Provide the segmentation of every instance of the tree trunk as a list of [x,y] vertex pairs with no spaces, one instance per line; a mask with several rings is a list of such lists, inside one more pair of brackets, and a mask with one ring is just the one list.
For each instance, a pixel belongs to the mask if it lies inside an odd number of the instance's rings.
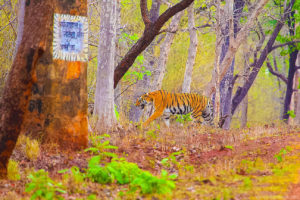
[[[294,106],[295,104],[294,108],[296,116],[294,120],[295,121],[295,125],[300,125],[300,92],[299,88],[300,84],[300,73],[299,68],[296,72],[295,77],[294,83],[295,81],[295,87],[293,88],[297,89],[297,92],[294,93],[295,97],[294,95],[295,100],[293,101],[295,101]],[[296,62],[296,66],[299,67],[300,65],[300,53],[298,50],[298,54]]]
[[116,121],[114,110],[114,96],[113,79],[115,59],[116,45],[116,22],[117,18],[116,13],[116,0],[103,0],[101,3],[101,14],[100,31],[99,35],[100,37],[98,51],[98,58],[97,77],[95,97],[94,111],[94,115],[98,116],[98,119],[96,127],[98,131],[105,131],[112,128]]
[[[289,54],[290,58],[289,59],[289,64],[288,81],[287,85],[285,98],[284,102],[284,106],[283,117],[284,122],[288,123],[289,121],[289,116],[288,111],[290,110],[290,106],[294,89],[293,87],[294,85],[294,83],[293,83],[296,70],[296,63],[298,52],[298,50],[295,50]],[[295,11],[292,11],[289,16],[288,19],[288,24],[290,36],[294,36],[295,34],[295,16],[294,18]],[[296,47],[294,44],[289,46],[289,50],[291,51],[293,50],[291,49]]]
[[188,52],[188,57],[186,65],[185,73],[184,77],[184,81],[182,87],[182,92],[185,93],[190,93],[190,89],[192,80],[192,73],[196,55],[197,51],[198,40],[197,37],[197,32],[195,28],[194,15],[194,3],[192,3],[188,8],[187,10],[188,14],[188,26],[190,37],[190,44]]
[[[51,68],[60,66],[58,61],[52,64],[52,56],[50,51],[52,42],[52,36],[53,14],[55,8],[57,12],[62,11],[68,11],[68,9],[73,8],[72,5],[66,4],[63,5],[59,3],[48,0],[43,2],[35,1],[27,1],[25,7],[24,30],[22,40],[8,77],[3,93],[0,108],[1,117],[0,126],[0,177],[5,177],[7,164],[15,145],[21,130],[21,126],[25,118],[34,122],[35,118],[28,119],[26,112],[31,112],[31,108],[29,103],[31,92],[37,92],[38,70],[35,74],[36,69],[42,66],[45,68],[46,65],[51,63]],[[77,141],[68,135],[67,137],[70,144],[82,144],[82,140]],[[41,111],[43,101],[40,100],[38,104],[38,110]],[[63,133],[61,132],[56,134],[60,138],[67,136],[66,134],[58,135]],[[84,146],[88,143],[85,139]],[[83,1],[82,5],[87,5]],[[59,129],[54,130],[58,133]],[[44,112],[39,114],[45,114]],[[60,61],[61,63],[65,61]]]
[[294,84],[293,84],[295,72],[296,72],[296,62],[298,51],[299,50],[296,50],[291,53],[290,52],[289,65],[288,80],[286,92],[284,103],[284,107],[283,118],[284,122],[288,123],[289,117],[288,111],[290,111],[290,106],[292,98],[294,87],[293,89]]
[[[247,94],[241,103],[241,117],[240,121],[241,125],[241,128],[245,128],[247,126],[247,122],[248,106],[248,96]],[[244,70],[243,79],[243,83],[245,83],[250,72],[249,59],[249,54],[248,49],[245,44],[245,48],[243,49],[247,50],[244,52]]]
[[158,59],[158,62],[156,71],[153,75],[153,79],[151,88],[153,89],[151,90],[160,90],[162,86],[162,82],[165,74],[166,66],[167,61],[170,50],[170,48],[173,42],[173,40],[177,30],[178,30],[180,20],[182,17],[184,13],[183,11],[181,12],[180,12],[173,17],[171,22],[168,28],[168,32],[167,32],[164,40],[162,44],[161,45],[160,51],[160,55]]
[[1,118],[0,127],[0,173],[2,177],[6,175],[6,165],[21,131],[38,135],[43,132],[48,139],[52,139],[60,144],[62,148],[77,149],[86,147],[87,143],[87,125],[86,110],[87,106],[86,97],[86,64],[81,62],[71,62],[64,60],[54,60],[52,51],[53,37],[53,20],[54,12],[59,13],[70,13],[80,15],[86,15],[86,1],[82,1],[75,3],[45,0],[43,1],[26,1],[25,6],[24,31],[21,43],[19,47],[5,86],[0,107]]
[[[241,15],[244,5],[244,0],[235,0],[233,5],[233,1],[230,0],[226,2],[227,6],[227,11],[225,23],[227,23],[224,30],[222,31],[223,33],[224,42],[222,46],[222,49],[220,63],[222,63],[224,59],[230,45],[230,41],[232,42],[233,37],[235,38],[240,28],[238,28]],[[233,86],[232,84],[233,78],[235,60],[234,57],[232,63],[229,69],[220,83],[220,93],[221,101],[220,99],[221,118],[225,120],[222,129],[229,129],[232,117],[231,112],[231,102]]]

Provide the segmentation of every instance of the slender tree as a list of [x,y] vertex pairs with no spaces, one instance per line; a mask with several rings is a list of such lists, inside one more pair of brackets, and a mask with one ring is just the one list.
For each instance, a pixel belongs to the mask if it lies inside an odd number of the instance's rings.
[[[289,113],[288,113],[290,109],[290,105],[292,100],[292,96],[294,91],[294,82],[293,84],[295,74],[297,70],[296,63],[298,53],[298,49],[297,49],[295,44],[292,44],[288,46],[290,52],[289,55],[289,67],[288,78],[286,93],[284,102],[283,119],[287,124],[290,116]],[[288,20],[289,33],[292,38],[295,34],[295,12],[296,11],[292,10],[288,17],[287,22]]]
[[191,84],[192,80],[192,73],[196,55],[197,51],[198,41],[197,36],[197,32],[195,28],[194,13],[194,3],[192,3],[188,8],[187,10],[188,14],[188,28],[190,36],[190,45],[188,51],[188,57],[187,59],[185,72],[184,79],[182,87],[182,92],[187,93],[191,92],[190,91]]
[[168,59],[169,51],[170,53],[170,48],[173,42],[174,38],[179,26],[179,23],[184,13],[183,11],[178,13],[172,18],[172,19],[165,37],[160,47],[160,54],[159,56],[156,70],[153,75],[153,80],[151,85],[151,89],[154,90],[160,90],[162,86],[162,84],[166,69],[166,64]]
[[101,3],[101,13],[100,30],[99,37],[100,37],[98,49],[98,58],[97,79],[95,97],[94,111],[94,115],[98,116],[97,127],[98,131],[101,131],[102,128],[106,129],[110,129],[116,122],[114,111],[114,96],[113,79],[115,59],[116,47],[116,25],[117,19],[116,12],[117,4],[116,0],[103,0]]

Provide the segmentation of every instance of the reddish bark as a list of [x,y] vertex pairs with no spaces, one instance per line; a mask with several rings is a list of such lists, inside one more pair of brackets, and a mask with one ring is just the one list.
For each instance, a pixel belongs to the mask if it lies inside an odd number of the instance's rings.
[[[0,178],[6,177],[8,161],[15,146],[19,134],[23,130],[35,133],[38,131],[35,127],[40,127],[43,132],[50,138],[54,138],[66,148],[81,148],[87,146],[87,127],[86,110],[87,106],[86,91],[86,63],[78,62],[71,63],[71,62],[59,60],[53,60],[52,55],[53,27],[53,19],[54,13],[68,13],[74,15],[86,15],[87,7],[86,0],[71,1],[49,0],[26,0],[25,5],[24,30],[22,39],[6,83],[2,96],[0,107]],[[48,115],[52,114],[53,120],[47,120]],[[38,94],[40,98],[35,99]],[[33,110],[31,105],[35,106]]]
[[[8,161],[15,146],[21,127],[24,118],[24,114],[29,101],[29,97],[31,93],[32,84],[36,81],[34,74],[37,62],[44,52],[46,48],[45,44],[45,40],[51,24],[43,23],[50,20],[52,17],[51,1],[41,3],[34,1],[27,1],[25,11],[25,21],[23,37],[21,44],[18,50],[6,83],[2,96],[0,108],[1,117],[0,126],[0,177],[2,178],[6,177],[6,168]],[[43,10],[43,12],[39,11]]]

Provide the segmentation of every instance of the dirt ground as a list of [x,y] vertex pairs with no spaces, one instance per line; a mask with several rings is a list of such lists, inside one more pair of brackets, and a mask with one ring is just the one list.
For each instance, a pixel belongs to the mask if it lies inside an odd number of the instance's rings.
[[[275,199],[300,200],[300,131],[299,127],[279,126],[268,126],[237,130],[224,131],[202,127],[175,127],[168,129],[153,127],[146,130],[141,130],[129,125],[126,129],[118,130],[111,134],[110,142],[119,148],[113,151],[120,156],[124,156],[129,162],[137,163],[139,167],[152,173],[157,176],[163,168],[170,173],[179,174],[176,183],[176,189],[167,199]],[[29,199],[29,195],[24,192],[28,173],[33,170],[44,169],[49,172],[50,177],[56,180],[61,180],[61,175],[57,171],[77,165],[83,172],[87,167],[87,161],[92,155],[87,152],[60,152],[55,145],[40,145],[41,152],[37,159],[33,161],[26,156],[24,144],[19,144],[14,153],[12,159],[18,162],[21,176],[19,181],[0,180],[0,199]],[[95,193],[98,199],[116,199],[120,186],[116,185],[107,187],[99,184],[84,188],[81,193],[70,192],[62,197],[66,199],[86,199],[87,194]],[[175,161],[168,166],[164,166],[161,161],[178,151],[182,152],[175,156]],[[138,199],[162,199],[166,196],[151,196],[138,196]],[[283,175],[276,175],[276,169],[286,169]],[[286,153],[280,155],[281,149],[287,149]],[[276,155],[282,157],[280,161]],[[246,184],[249,179],[251,184]],[[68,184],[67,188],[72,187]]]

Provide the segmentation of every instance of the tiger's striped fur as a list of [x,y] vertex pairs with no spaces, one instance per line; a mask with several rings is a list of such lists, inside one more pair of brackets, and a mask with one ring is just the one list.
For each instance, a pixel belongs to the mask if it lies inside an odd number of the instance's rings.
[[152,104],[155,109],[154,113],[141,125],[144,127],[148,126],[151,122],[159,117],[163,117],[167,126],[169,126],[169,119],[171,115],[179,114],[184,115],[190,113],[193,119],[197,122],[205,125],[209,125],[213,126],[213,107],[210,101],[207,97],[198,94],[192,93],[171,93],[163,90],[153,91],[154,92],[147,93],[138,98],[136,102],[136,106],[140,106],[142,110],[148,104]]

